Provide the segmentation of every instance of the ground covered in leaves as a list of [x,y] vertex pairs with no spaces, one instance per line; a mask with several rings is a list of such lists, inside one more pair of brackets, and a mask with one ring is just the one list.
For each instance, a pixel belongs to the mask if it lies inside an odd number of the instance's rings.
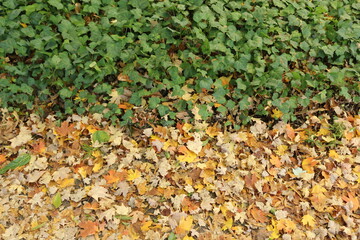
[[35,115],[23,120],[4,112],[0,131],[0,162],[2,168],[0,178],[0,233],[1,239],[108,239],[166,239],[170,240],[217,239],[360,239],[359,185],[360,181],[360,116],[352,116],[338,109],[338,119],[326,115],[312,116],[298,128],[280,121],[270,127],[259,119],[252,119],[252,124],[235,132],[228,132],[219,125],[200,122],[178,124],[174,127],[155,126],[151,128],[131,130],[110,125],[98,114],[88,117],[74,115],[61,122],[51,115],[42,121]]

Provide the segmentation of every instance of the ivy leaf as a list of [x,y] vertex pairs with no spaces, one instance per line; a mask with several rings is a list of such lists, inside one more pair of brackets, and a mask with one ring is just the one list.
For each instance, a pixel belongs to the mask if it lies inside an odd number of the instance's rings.
[[31,159],[31,155],[29,154],[24,154],[18,157],[14,160],[5,166],[4,168],[0,169],[0,175],[4,174],[6,172],[11,169],[14,169],[18,167],[23,166],[29,163],[30,159]]
[[49,0],[48,3],[53,6],[57,8],[59,10],[64,8],[63,4],[58,0]]

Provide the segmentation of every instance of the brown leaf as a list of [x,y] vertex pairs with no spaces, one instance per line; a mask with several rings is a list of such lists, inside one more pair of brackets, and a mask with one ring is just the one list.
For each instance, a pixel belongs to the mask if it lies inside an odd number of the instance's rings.
[[287,124],[286,127],[286,134],[291,140],[292,141],[293,141],[295,137],[295,133],[294,129],[289,125],[291,124]]
[[264,223],[268,221],[268,218],[267,218],[265,213],[261,210],[258,208],[255,207],[251,209],[250,212],[252,216],[255,220],[259,222]]
[[97,222],[87,221],[79,223],[79,227],[83,229],[81,230],[80,231],[80,236],[84,238],[88,236],[93,235],[99,231],[99,227]]
[[74,124],[70,124],[69,126],[69,123],[65,121],[66,122],[62,122],[61,127],[55,127],[56,133],[61,136],[63,137],[67,136],[67,135],[75,130]]

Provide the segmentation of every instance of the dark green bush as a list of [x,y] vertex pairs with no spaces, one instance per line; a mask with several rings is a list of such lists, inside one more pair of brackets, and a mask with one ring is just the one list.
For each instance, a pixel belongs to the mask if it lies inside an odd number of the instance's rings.
[[[44,109],[51,107],[59,113],[106,112],[106,116],[110,118],[124,113],[115,104],[106,105],[111,91],[116,88],[120,94],[126,88],[133,92],[129,103],[141,106],[145,100],[150,108],[157,109],[161,117],[173,111],[189,111],[196,105],[202,118],[208,118],[215,114],[225,116],[236,113],[237,117],[246,122],[250,115],[268,115],[270,107],[279,109],[283,114],[283,120],[295,120],[294,110],[308,106],[311,101],[321,103],[333,97],[341,97],[356,103],[360,103],[359,76],[360,3],[355,0],[308,1],[276,0],[238,1],[216,0],[166,0],[162,1],[148,0],[84,0],[80,2],[55,0],[4,0],[0,5],[0,55],[1,65],[0,92],[1,106],[18,111],[34,108],[34,103]],[[197,102],[181,99],[184,84],[197,93],[207,93],[216,99],[210,103],[200,98]],[[130,77],[131,82],[118,81],[116,77],[120,72]],[[232,76],[226,86],[220,78]],[[163,105],[170,97],[174,102],[172,106]],[[164,96],[155,93],[166,91]],[[173,119],[176,115],[172,113],[168,116]],[[60,103],[50,105],[51,100]],[[127,112],[126,117],[132,116]]]

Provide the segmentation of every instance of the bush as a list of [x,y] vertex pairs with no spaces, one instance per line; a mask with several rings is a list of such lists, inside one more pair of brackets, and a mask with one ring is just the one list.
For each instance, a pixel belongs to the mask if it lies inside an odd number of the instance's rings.
[[[175,119],[175,112],[191,111],[195,108],[203,119],[208,119],[218,114],[224,118],[231,114],[244,122],[248,121],[250,115],[268,115],[275,109],[281,112],[284,120],[295,120],[294,110],[305,108],[312,102],[322,103],[336,96],[360,103],[359,70],[360,4],[356,1],[306,1],[264,0],[243,2],[223,0],[166,0],[162,1],[150,0],[84,0],[75,4],[71,1],[49,0],[4,0],[0,5],[0,56],[1,60],[0,91],[1,106],[18,111],[33,109],[35,105],[38,110],[51,108],[61,114],[94,112],[105,113],[107,117],[114,119],[125,112],[110,100],[110,93],[115,90],[121,95],[126,88],[132,92],[129,103],[138,106],[146,103],[148,108],[156,109],[160,115]],[[191,93],[195,98],[183,98],[185,93]]]

